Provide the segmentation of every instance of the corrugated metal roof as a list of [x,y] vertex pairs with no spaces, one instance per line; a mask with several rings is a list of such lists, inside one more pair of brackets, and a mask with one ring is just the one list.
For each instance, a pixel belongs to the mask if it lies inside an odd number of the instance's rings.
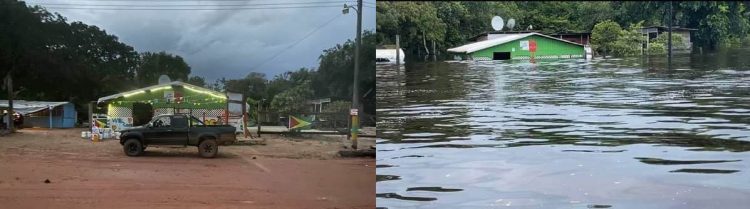
[[556,40],[576,45],[583,46],[583,45],[565,40],[556,38],[549,36],[537,33],[522,33],[520,34],[504,34],[504,36],[499,37],[478,42],[476,42],[453,48],[449,49],[448,48],[448,52],[463,53],[471,53],[491,47],[530,36],[537,35]]
[[226,98],[226,94],[202,87],[197,86],[179,81],[174,81],[168,83],[160,84],[142,88],[125,92],[108,96],[104,97],[98,99],[98,103],[100,103],[109,100],[115,99],[120,97],[124,97],[126,95],[138,93],[143,91],[156,89],[158,88],[170,86],[174,85],[181,86],[186,86],[192,88],[196,88],[200,89],[204,91],[207,91],[213,94],[221,95]]
[[[13,110],[22,114],[27,114],[37,112],[51,107],[53,108],[62,105],[68,104],[70,102],[61,102],[39,101],[13,100]],[[8,108],[8,100],[0,100],[0,108]]]

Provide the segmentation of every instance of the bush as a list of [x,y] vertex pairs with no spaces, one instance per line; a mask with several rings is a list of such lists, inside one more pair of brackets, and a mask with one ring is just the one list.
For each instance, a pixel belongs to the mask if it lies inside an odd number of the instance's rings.
[[595,25],[592,31],[592,48],[606,57],[607,55],[622,56],[632,56],[641,54],[641,44],[643,40],[643,37],[640,31],[642,23],[633,24],[624,30],[620,28],[619,24],[608,19],[607,21],[601,22]]
[[667,53],[667,50],[665,45],[661,43],[655,42],[651,43],[650,43],[647,50],[647,53],[652,55],[665,54]]
[[[668,38],[668,33],[663,33],[659,35],[658,34],[657,38],[653,39],[649,44],[647,51],[650,54],[667,54]],[[678,35],[672,34],[672,40],[673,50],[685,50],[689,48],[689,43],[684,39],[682,35]]]

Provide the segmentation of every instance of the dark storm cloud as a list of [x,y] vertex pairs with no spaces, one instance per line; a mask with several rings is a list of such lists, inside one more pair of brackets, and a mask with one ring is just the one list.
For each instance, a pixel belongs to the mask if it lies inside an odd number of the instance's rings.
[[[308,8],[253,10],[165,11],[159,10],[144,11],[132,10],[97,10],[47,9],[53,12],[58,12],[72,21],[80,21],[90,25],[95,25],[119,37],[121,41],[134,47],[140,52],[151,51],[164,51],[182,56],[192,68],[192,75],[204,76],[209,83],[221,77],[234,78],[244,77],[250,72],[261,72],[270,76],[304,67],[313,68],[318,66],[318,59],[323,50],[355,38],[356,22],[356,13],[352,11],[346,15],[341,14],[342,7],[330,8]],[[363,13],[363,30],[375,30],[375,9],[365,7]],[[297,45],[285,51],[273,60],[257,66],[302,38],[311,31],[335,17],[332,22],[319,30]],[[253,1],[240,1],[236,4],[247,3]],[[30,5],[42,1],[30,1]]]

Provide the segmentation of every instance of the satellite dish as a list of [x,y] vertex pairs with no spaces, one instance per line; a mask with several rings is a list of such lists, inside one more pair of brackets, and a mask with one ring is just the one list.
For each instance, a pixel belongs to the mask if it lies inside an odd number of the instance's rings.
[[512,18],[508,20],[506,27],[510,30],[512,31],[515,25],[515,19]]
[[158,84],[164,84],[169,83],[171,82],[170,78],[166,75],[161,75],[158,80]]
[[533,29],[532,25],[529,25],[527,28],[527,30],[532,30]]
[[495,31],[501,31],[504,26],[504,21],[501,17],[497,16],[494,16],[492,19],[491,23],[492,27]]

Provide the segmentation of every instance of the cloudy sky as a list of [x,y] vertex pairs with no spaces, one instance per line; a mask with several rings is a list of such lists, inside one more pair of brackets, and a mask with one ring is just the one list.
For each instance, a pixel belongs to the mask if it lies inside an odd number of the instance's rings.
[[[356,5],[356,0],[156,0],[27,0],[27,4],[44,6],[50,11],[59,13],[72,21],[79,21],[102,28],[108,33],[116,35],[123,42],[134,47],[139,52],[150,51],[154,52],[163,51],[182,56],[192,68],[192,74],[205,77],[208,84],[221,77],[232,78],[240,78],[251,72],[265,73],[270,79],[277,74],[303,67],[314,68],[318,65],[318,59],[323,50],[344,42],[349,39],[355,40],[356,28],[356,13],[353,9],[346,15],[342,14],[343,4]],[[362,27],[366,30],[375,30],[375,17],[374,0],[364,0]]]

